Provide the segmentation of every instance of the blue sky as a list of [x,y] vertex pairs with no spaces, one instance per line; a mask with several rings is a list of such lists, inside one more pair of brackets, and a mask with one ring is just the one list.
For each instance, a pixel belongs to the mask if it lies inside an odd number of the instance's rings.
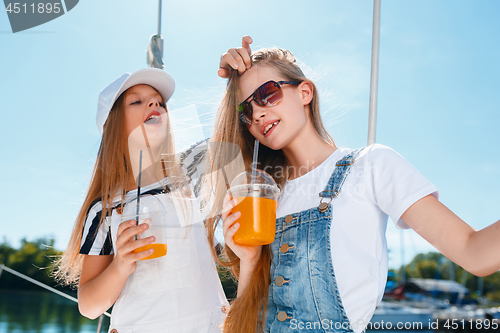
[[[121,74],[146,67],[146,49],[150,36],[157,31],[157,1],[107,1],[85,0],[65,15],[40,26],[13,35],[5,12],[0,13],[0,91],[2,99],[0,130],[1,150],[0,206],[2,210],[0,235],[16,246],[21,238],[53,237],[57,249],[64,249],[87,188],[100,140],[95,121],[98,92]],[[498,125],[500,121],[499,81],[500,73],[500,2],[494,0],[472,1],[453,0],[413,1],[382,0],[377,142],[394,148],[440,189],[440,200],[474,228],[480,229],[500,219],[500,159]],[[213,1],[163,1],[162,24],[165,69],[176,79],[176,91],[169,105],[173,109],[195,104],[203,124],[199,135],[209,135],[216,107],[226,82],[217,76],[219,56],[230,47],[239,45],[242,35],[253,36],[253,48],[276,45],[292,51],[318,85],[324,122],[339,146],[358,147],[366,145],[367,136],[373,2],[364,0],[346,1],[255,1],[248,3],[221,0]],[[412,231],[404,231],[405,257],[407,261],[417,253],[434,249]],[[389,219],[387,234],[392,268],[401,262],[399,233]]]

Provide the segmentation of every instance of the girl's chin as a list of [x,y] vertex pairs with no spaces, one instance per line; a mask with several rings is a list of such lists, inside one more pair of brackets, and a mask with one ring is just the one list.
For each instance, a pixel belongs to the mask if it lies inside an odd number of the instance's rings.
[[284,148],[283,144],[278,143],[273,141],[269,142],[264,141],[259,143],[262,144],[266,146],[268,148],[276,151],[280,150]]

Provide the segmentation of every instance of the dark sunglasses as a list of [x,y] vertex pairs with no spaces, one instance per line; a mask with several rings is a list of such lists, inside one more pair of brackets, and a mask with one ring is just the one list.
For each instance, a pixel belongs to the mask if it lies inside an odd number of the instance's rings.
[[280,103],[283,98],[283,93],[280,85],[289,84],[297,85],[302,82],[296,81],[280,81],[276,82],[271,80],[263,84],[255,90],[253,94],[251,95],[237,107],[239,119],[244,123],[249,125],[252,123],[253,109],[251,103],[252,100],[256,102],[259,105],[264,107],[267,106],[274,106]]

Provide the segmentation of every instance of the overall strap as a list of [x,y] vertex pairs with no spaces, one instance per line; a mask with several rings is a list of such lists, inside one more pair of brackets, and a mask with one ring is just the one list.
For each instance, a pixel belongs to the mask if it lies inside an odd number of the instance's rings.
[[329,202],[327,203],[322,202],[323,198],[330,198],[330,203],[333,198],[339,195],[340,192],[345,180],[350,172],[352,165],[359,154],[364,148],[359,148],[346,155],[336,163],[336,166],[334,170],[324,191],[320,192],[319,195],[321,198],[319,207],[318,207],[320,211],[324,211],[328,208]]

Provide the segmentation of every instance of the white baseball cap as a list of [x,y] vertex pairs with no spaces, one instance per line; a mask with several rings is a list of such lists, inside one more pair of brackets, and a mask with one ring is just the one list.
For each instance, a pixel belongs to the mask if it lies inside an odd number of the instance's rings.
[[102,90],[99,95],[96,119],[97,126],[101,135],[103,134],[103,127],[108,117],[110,111],[115,102],[123,92],[134,85],[143,84],[149,85],[156,89],[162,96],[166,102],[170,99],[175,89],[175,83],[173,78],[166,72],[160,69],[152,68],[145,68],[132,73],[125,73]]

